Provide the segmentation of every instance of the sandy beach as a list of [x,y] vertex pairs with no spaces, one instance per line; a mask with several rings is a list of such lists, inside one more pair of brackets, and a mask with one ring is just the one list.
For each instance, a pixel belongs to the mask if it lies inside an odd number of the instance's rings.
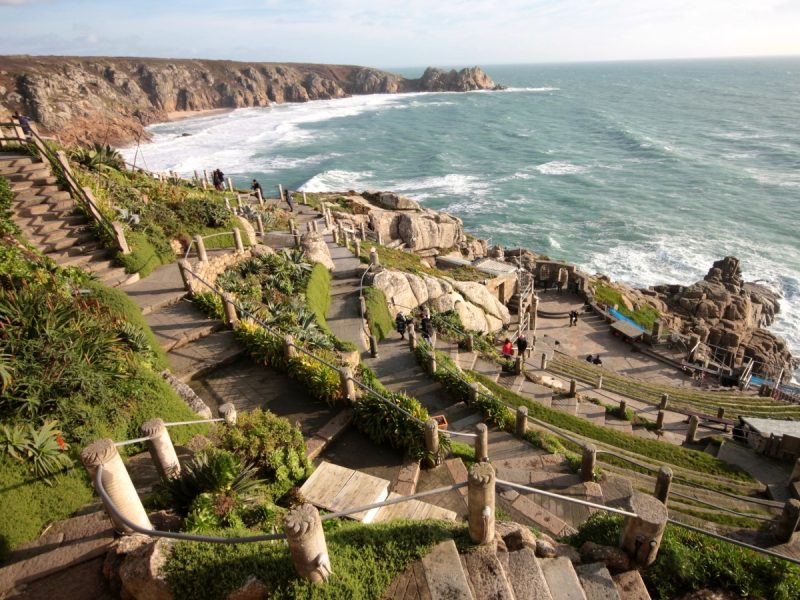
[[231,108],[219,108],[217,109],[194,110],[188,111],[173,111],[167,113],[167,121],[172,122],[179,121],[191,118],[224,114],[235,110]]

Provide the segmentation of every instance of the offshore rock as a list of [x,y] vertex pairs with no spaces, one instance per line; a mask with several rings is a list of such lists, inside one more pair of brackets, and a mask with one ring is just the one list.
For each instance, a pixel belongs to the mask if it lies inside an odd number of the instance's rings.
[[427,69],[421,79],[407,79],[398,75],[370,68],[338,65],[255,63],[209,60],[135,58],[0,56],[0,115],[19,110],[38,123],[43,133],[57,136],[65,144],[99,142],[121,145],[146,137],[144,126],[169,119],[169,112],[268,106],[275,103],[341,98],[349,95],[425,91],[462,91],[498,88],[480,68],[463,69],[459,72]]

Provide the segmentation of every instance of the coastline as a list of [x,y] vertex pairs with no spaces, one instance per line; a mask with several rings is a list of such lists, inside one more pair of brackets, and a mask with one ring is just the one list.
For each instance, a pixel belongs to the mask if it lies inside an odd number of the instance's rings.
[[212,109],[203,109],[195,110],[175,111],[167,112],[167,120],[160,123],[176,122],[196,118],[220,115],[229,113],[234,111],[234,108],[216,108]]

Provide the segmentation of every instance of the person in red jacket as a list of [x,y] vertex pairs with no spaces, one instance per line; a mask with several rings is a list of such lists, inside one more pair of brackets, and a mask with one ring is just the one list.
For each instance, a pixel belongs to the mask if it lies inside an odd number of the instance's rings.
[[513,345],[510,339],[506,338],[502,347],[502,353],[504,358],[509,358],[513,356]]

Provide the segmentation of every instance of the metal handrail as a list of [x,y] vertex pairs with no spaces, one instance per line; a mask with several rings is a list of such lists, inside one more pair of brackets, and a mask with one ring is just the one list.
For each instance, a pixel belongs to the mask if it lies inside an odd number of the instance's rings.
[[512,482],[496,479],[496,484],[514,489],[531,492],[548,497],[565,501],[576,504],[598,509],[623,516],[638,517],[636,513],[599,504],[542,490],[541,489]]
[[419,498],[460,489],[468,486],[468,481],[454,484],[421,492],[406,496],[386,500],[354,508],[347,509],[334,513],[321,515],[321,520],[328,520],[362,512],[382,507],[401,503]]
[[[194,420],[164,423],[164,426],[168,428],[175,426],[196,425],[201,424],[221,422],[226,420],[223,418],[210,418],[212,419]],[[136,438],[113,443],[117,447],[121,447],[145,442],[150,440],[153,436],[148,436],[144,437]]]

